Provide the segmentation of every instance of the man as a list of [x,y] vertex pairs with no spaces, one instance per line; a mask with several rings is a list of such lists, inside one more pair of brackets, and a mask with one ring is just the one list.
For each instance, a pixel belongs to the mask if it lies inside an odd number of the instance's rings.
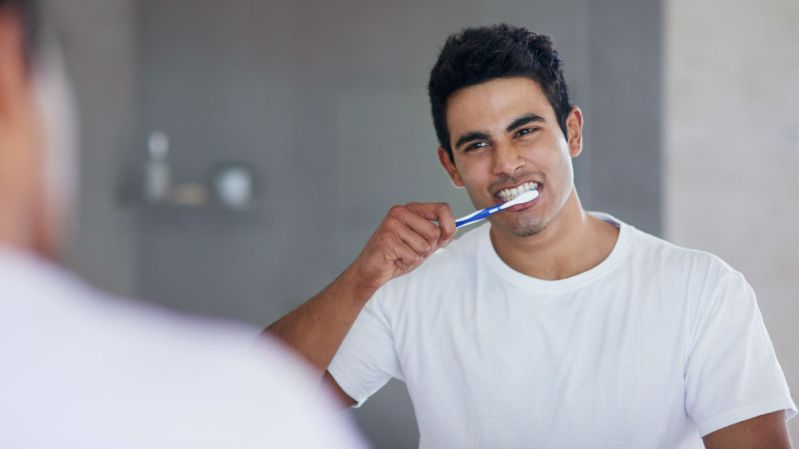
[[64,85],[52,47],[38,30],[33,2],[26,0],[0,0],[0,361],[0,448],[347,448],[365,447],[327,397],[316,393],[318,384],[294,357],[271,340],[255,342],[255,333],[235,326],[190,320],[102,296],[54,264],[60,248],[69,188],[68,159]]
[[582,152],[582,111],[570,103],[559,57],[548,37],[505,25],[463,30],[448,39],[431,73],[429,88],[440,162],[455,186],[465,188],[477,209],[502,203],[527,190],[538,190],[538,198],[492,216],[489,224],[470,231],[444,249],[455,234],[453,217],[445,204],[413,204],[393,207],[352,265],[326,289],[269,328],[306,356],[350,404],[360,404],[392,377],[405,380],[415,408],[423,448],[504,448],[543,447],[784,448],[791,446],[784,421],[797,413],[763,323],[752,290],[740,274],[708,253],[680,248],[644,233],[610,216],[583,211],[574,185],[572,160]]

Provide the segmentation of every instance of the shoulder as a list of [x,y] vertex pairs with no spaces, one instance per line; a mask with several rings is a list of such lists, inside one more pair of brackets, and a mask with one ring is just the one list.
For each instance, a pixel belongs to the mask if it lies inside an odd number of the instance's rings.
[[736,270],[720,257],[707,251],[683,247],[633,228],[633,247],[630,264],[639,277],[663,290],[682,298],[695,317],[714,313],[721,309],[738,306],[751,309],[756,301],[755,293],[741,272]]
[[[188,316],[131,300],[104,295],[58,267],[22,259],[9,267],[0,259],[0,267],[11,269],[0,274],[0,318],[7,338],[0,340],[0,351],[13,369],[7,372],[0,393],[11,408],[0,405],[0,417],[7,423],[20,422],[15,431],[0,436],[0,445],[19,440],[43,447],[65,447],[79,439],[87,447],[106,447],[119,444],[119,435],[130,435],[133,428],[138,432],[120,447],[170,446],[257,447],[299,444],[308,447],[363,447],[350,422],[336,412],[332,396],[321,391],[309,367],[276,340],[260,337],[258,330],[236,323]],[[29,422],[52,429],[47,434],[32,432]],[[164,416],[171,418],[167,429],[162,421]],[[13,298],[3,294],[14,291]]]
[[0,321],[6,331],[14,335],[19,356],[24,356],[23,350],[37,354],[41,362],[55,365],[64,364],[59,370],[81,371],[85,376],[101,378],[111,370],[119,370],[117,379],[138,376],[152,379],[151,387],[165,385],[171,373],[177,377],[192,372],[198,377],[250,372],[264,375],[263,359],[277,362],[267,371],[278,374],[285,372],[292,374],[303,371],[302,365],[276,342],[258,340],[259,331],[241,324],[179,313],[150,304],[104,293],[90,286],[77,277],[53,264],[24,255],[0,255]]
[[704,279],[710,281],[728,281],[736,279],[742,279],[743,276],[720,257],[707,251],[684,247],[636,229],[632,229],[634,254],[640,264],[648,261],[648,265],[668,275],[679,276],[688,279]]
[[[0,254],[0,320],[7,338],[0,340],[0,349],[12,370],[8,371],[0,393],[14,409],[0,405],[0,415],[5,422],[38,423],[53,430],[48,435],[27,432],[28,425],[15,426],[17,432],[0,437],[0,446],[16,438],[46,447],[62,447],[80,437],[87,447],[108,447],[134,427],[142,431],[128,442],[130,447],[160,445],[176,447],[198,445],[252,447],[306,442],[308,447],[325,447],[325,435],[339,442],[355,438],[341,416],[333,416],[333,398],[321,393],[309,368],[277,341],[259,338],[259,330],[238,324],[178,314],[150,305],[103,294],[57,266],[30,258]],[[325,431],[312,435],[305,431],[317,425]],[[171,417],[169,429],[163,427],[163,416]],[[120,411],[110,416],[107,410]],[[346,442],[333,447],[347,447]]]

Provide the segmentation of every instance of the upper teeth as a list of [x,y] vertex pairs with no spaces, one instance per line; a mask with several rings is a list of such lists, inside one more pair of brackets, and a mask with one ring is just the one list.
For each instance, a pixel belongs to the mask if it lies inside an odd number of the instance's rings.
[[503,190],[498,192],[498,196],[505,202],[509,201],[513,199],[520,194],[532,190],[537,190],[539,184],[535,182],[528,182],[517,187]]

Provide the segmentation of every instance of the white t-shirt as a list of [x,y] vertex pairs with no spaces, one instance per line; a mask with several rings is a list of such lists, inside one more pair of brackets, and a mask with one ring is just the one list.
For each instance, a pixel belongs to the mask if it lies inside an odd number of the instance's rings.
[[387,284],[367,303],[328,369],[340,387],[360,404],[393,377],[406,382],[420,427],[420,448],[657,448],[702,448],[702,436],[726,426],[773,411],[786,410],[789,418],[797,412],[760,314],[753,291],[740,274],[713,255],[674,246],[605,215],[597,215],[621,228],[618,241],[608,258],[590,270],[564,280],[544,281],[515,272],[496,255],[490,240],[488,224],[475,229],[437,253],[416,270]]
[[257,339],[257,330],[179,317],[157,309],[103,296],[60,269],[33,257],[0,248],[0,448],[50,449],[301,448],[362,448],[366,446],[349,420],[333,407],[330,395],[322,392],[307,367],[276,342]]

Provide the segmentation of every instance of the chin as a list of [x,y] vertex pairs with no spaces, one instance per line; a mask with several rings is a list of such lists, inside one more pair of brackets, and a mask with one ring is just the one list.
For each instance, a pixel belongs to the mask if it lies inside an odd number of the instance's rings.
[[528,237],[536,235],[543,231],[544,227],[540,225],[529,225],[525,226],[517,226],[512,229],[513,234],[518,237]]
[[539,220],[532,219],[528,218],[527,220],[520,220],[516,222],[508,223],[509,222],[499,223],[492,223],[502,228],[511,234],[517,237],[528,237],[536,235],[545,229],[546,225]]

